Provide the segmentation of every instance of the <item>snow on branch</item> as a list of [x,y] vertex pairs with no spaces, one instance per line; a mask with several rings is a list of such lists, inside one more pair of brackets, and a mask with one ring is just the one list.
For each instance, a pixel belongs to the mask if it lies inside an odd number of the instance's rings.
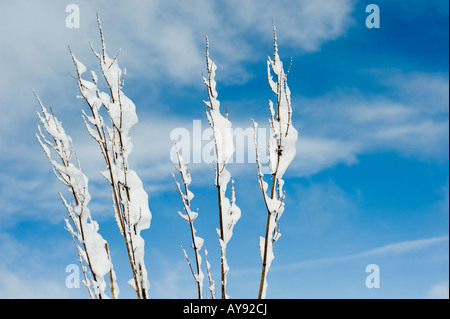
[[[215,185],[218,190],[219,215],[220,227],[217,231],[221,249],[221,273],[222,299],[226,299],[230,297],[226,294],[226,278],[229,268],[226,257],[226,247],[233,234],[233,229],[235,225],[240,218],[241,214],[240,208],[236,205],[234,187],[230,172],[225,168],[234,151],[234,147],[231,122],[220,113],[220,103],[217,98],[218,94],[216,88],[215,74],[217,67],[213,60],[209,56],[209,41],[206,37],[206,55],[207,77],[202,78],[206,86],[208,94],[208,100],[204,102],[206,115],[213,133],[215,148],[216,159],[215,176]],[[231,180],[231,201],[225,195],[229,181]]]
[[[105,161],[108,170],[101,172],[110,184],[115,216],[118,227],[125,240],[128,255],[133,274],[133,278],[128,282],[136,291],[138,298],[147,298],[150,285],[147,276],[147,272],[144,261],[144,240],[141,236],[141,231],[149,228],[152,216],[148,205],[148,196],[139,177],[135,171],[129,168],[128,157],[133,147],[131,140],[130,130],[138,121],[135,104],[122,92],[126,70],[119,69],[118,61],[119,51],[114,58],[110,58],[106,51],[106,47],[99,17],[97,15],[98,27],[100,32],[101,46],[101,52],[96,52],[91,43],[91,49],[99,62],[102,74],[109,90],[108,92],[102,92],[98,87],[98,77],[95,72],[91,71],[92,82],[81,77],[86,71],[84,64],[77,59],[71,49],[69,49],[77,74],[76,78],[80,94],[79,98],[83,99],[87,102],[91,115],[83,111],[83,119],[88,133],[98,144]],[[100,111],[104,106],[109,118],[110,125],[106,124]]]
[[176,192],[180,195],[183,205],[184,210],[186,214],[179,212],[179,216],[189,223],[192,240],[192,247],[195,253],[196,269],[195,273],[185,250],[181,247],[182,250],[190,268],[193,276],[197,284],[198,292],[198,298],[201,299],[202,295],[203,283],[204,275],[201,269],[202,258],[200,252],[204,242],[202,238],[196,235],[197,231],[194,226],[194,220],[198,217],[198,212],[191,212],[191,201],[194,197],[194,194],[188,189],[191,182],[191,177],[188,166],[184,161],[179,151],[177,143],[175,143],[175,147],[177,158],[176,162],[172,159],[175,169],[180,173],[183,184],[184,191],[173,173],[172,174],[176,186],[175,188]]
[[[262,262],[262,271],[258,298],[265,298],[267,287],[267,275],[272,262],[274,258],[273,249],[275,242],[279,239],[281,235],[278,222],[284,211],[284,203],[285,193],[283,189],[284,183],[283,176],[287,168],[295,157],[296,151],[296,144],[298,137],[298,133],[292,124],[292,110],[290,94],[290,90],[287,83],[287,73],[284,72],[283,64],[279,57],[276,33],[276,29],[274,25],[273,29],[274,39],[274,49],[273,58],[268,57],[267,68],[268,83],[272,91],[276,96],[276,105],[269,99],[269,110],[270,114],[269,123],[271,133],[268,144],[269,162],[269,167],[272,178],[272,184],[269,191],[268,184],[264,180],[264,174],[262,173],[257,146],[257,137],[256,133],[258,124],[253,122],[255,133],[254,140],[256,151],[257,173],[259,185],[264,197],[264,201],[268,212],[265,237],[260,237],[260,251]],[[272,73],[276,76],[274,81]]]
[[[46,132],[51,138],[51,141],[47,139],[39,124],[36,136],[41,146],[51,163],[55,174],[60,181],[67,187],[74,197],[74,202],[70,203],[59,193],[61,199],[69,214],[70,221],[65,218],[66,228],[73,238],[78,254],[81,267],[85,278],[84,282],[91,297],[95,297],[101,299],[109,297],[105,294],[106,282],[104,278],[109,272],[110,280],[110,289],[113,298],[117,298],[119,293],[119,289],[116,282],[114,269],[106,240],[98,233],[99,227],[97,222],[92,219],[88,205],[91,199],[88,189],[88,178],[82,173],[78,162],[78,167],[71,162],[73,152],[72,139],[66,133],[61,123],[52,112],[47,111],[37,94],[35,94],[41,108],[41,114],[37,113],[41,124]],[[52,158],[51,149],[58,155],[61,163],[59,163]],[[90,272],[90,277],[87,273],[87,270],[84,264],[88,265]],[[93,291],[89,288],[92,283]]]

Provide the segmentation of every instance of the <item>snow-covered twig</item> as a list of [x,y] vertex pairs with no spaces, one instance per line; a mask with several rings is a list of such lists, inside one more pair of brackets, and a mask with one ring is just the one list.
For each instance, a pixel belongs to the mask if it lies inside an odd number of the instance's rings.
[[[268,212],[266,226],[265,237],[260,237],[260,250],[262,262],[262,270],[258,298],[265,298],[267,287],[267,275],[272,262],[274,258],[273,247],[276,241],[280,238],[281,234],[277,225],[280,218],[284,210],[284,202],[285,194],[283,190],[284,183],[283,176],[287,168],[295,156],[298,133],[292,124],[292,111],[290,95],[290,91],[287,83],[287,75],[284,71],[283,66],[278,54],[278,47],[277,43],[276,30],[274,25],[273,29],[274,35],[274,49],[273,60],[268,56],[267,67],[268,81],[271,89],[277,98],[276,111],[273,102],[269,100],[269,107],[270,115],[269,122],[271,133],[268,145],[269,161],[269,167],[272,178],[272,183],[269,195],[268,192],[268,184],[264,181],[257,146],[256,132],[258,124],[253,122],[255,133],[254,141],[255,143],[259,185],[264,197],[264,201]],[[273,80],[272,71],[276,78],[276,81]]]
[[185,250],[181,247],[190,268],[193,276],[197,284],[198,292],[198,298],[202,299],[202,292],[204,275],[201,269],[201,265],[202,259],[199,251],[203,247],[204,240],[200,237],[196,235],[196,230],[194,226],[194,221],[198,215],[198,210],[196,213],[191,211],[191,201],[195,195],[188,189],[191,182],[191,176],[187,165],[184,161],[179,151],[177,143],[175,143],[175,147],[177,156],[177,163],[174,163],[174,167],[180,174],[182,179],[184,191],[182,189],[180,183],[178,183],[174,174],[172,174],[176,187],[175,189],[180,196],[182,201],[185,214],[178,212],[183,219],[189,223],[192,240],[192,248],[194,249],[196,264],[196,273],[194,273],[193,269]]
[[[76,79],[81,96],[87,103],[92,115],[87,115],[83,110],[83,118],[87,131],[99,145],[108,170],[101,172],[111,185],[114,212],[118,227],[125,240],[128,255],[134,278],[128,282],[136,291],[138,298],[148,298],[148,290],[150,286],[147,277],[147,272],[144,261],[144,240],[141,236],[141,231],[150,228],[151,214],[148,204],[148,196],[139,177],[135,171],[129,168],[128,157],[132,149],[131,137],[129,131],[138,121],[134,103],[122,92],[124,81],[125,70],[121,70],[118,65],[118,54],[112,59],[108,56],[99,17],[97,17],[101,41],[101,52],[96,52],[91,43],[91,49],[99,62],[103,77],[109,89],[109,93],[101,92],[97,86],[98,76],[91,70],[92,82],[82,78],[82,74],[86,71],[86,67],[75,56],[69,46],[69,49],[77,74]],[[107,126],[100,112],[102,105],[106,109],[111,125]]]
[[208,278],[209,282],[209,289],[211,294],[211,298],[214,299],[215,299],[215,286],[214,281],[212,278],[210,270],[210,264],[207,259],[207,257],[208,253],[206,247],[204,251],[205,257],[205,261],[207,273]]
[[[71,161],[73,152],[72,139],[66,134],[62,125],[52,112],[47,111],[37,94],[35,93],[37,99],[40,105],[42,114],[38,113],[39,119],[47,134],[51,137],[53,141],[47,140],[39,124],[38,127],[37,139],[51,163],[56,176],[64,185],[68,187],[74,198],[75,203],[68,203],[60,192],[59,194],[62,201],[68,212],[71,222],[65,218],[66,228],[72,237],[78,253],[80,265],[85,279],[84,283],[91,297],[95,297],[101,299],[108,297],[105,292],[106,283],[104,278],[109,272],[110,278],[110,288],[113,298],[117,298],[119,291],[115,278],[115,274],[110,254],[106,240],[98,233],[99,227],[97,222],[92,219],[88,205],[90,201],[91,197],[88,190],[88,178],[82,173],[78,162],[78,168]],[[59,163],[52,158],[51,149],[53,149],[59,157],[62,164]],[[89,284],[87,270],[83,263],[86,263],[90,269],[91,279]],[[90,287],[90,282],[93,287],[93,293]]]
[[[209,45],[208,38],[206,38],[206,55],[207,77],[203,79],[208,91],[208,101],[204,101],[206,114],[208,121],[213,132],[215,147],[216,160],[215,175],[215,185],[218,191],[219,219],[220,227],[217,231],[221,249],[221,281],[222,299],[226,299],[230,297],[226,294],[226,279],[229,268],[226,257],[226,247],[228,242],[232,236],[234,227],[241,215],[241,211],[235,202],[235,196],[233,182],[230,172],[225,168],[234,151],[232,131],[232,125],[230,121],[220,113],[220,103],[217,98],[218,94],[216,88],[215,74],[217,67],[213,60],[209,56]],[[230,179],[232,184],[231,189],[231,201],[225,195]]]

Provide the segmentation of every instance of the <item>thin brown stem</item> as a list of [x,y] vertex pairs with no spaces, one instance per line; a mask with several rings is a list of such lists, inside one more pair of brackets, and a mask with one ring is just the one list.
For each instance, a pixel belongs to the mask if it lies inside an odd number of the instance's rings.
[[[262,269],[259,288],[258,299],[261,299],[266,275],[267,259],[268,238],[270,225],[270,221],[271,215],[270,211],[268,211],[267,218],[265,236],[264,248],[264,252],[262,264]],[[274,174],[273,177],[271,191],[271,199],[275,198],[274,197],[274,193],[276,181],[276,174]]]

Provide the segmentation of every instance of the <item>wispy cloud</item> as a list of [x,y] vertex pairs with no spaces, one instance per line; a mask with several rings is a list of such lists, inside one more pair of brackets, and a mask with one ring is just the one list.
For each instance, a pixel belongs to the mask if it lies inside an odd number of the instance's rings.
[[383,257],[399,255],[406,253],[422,250],[435,244],[449,241],[449,236],[436,237],[407,241],[391,244],[368,250],[363,252],[341,257],[327,258],[308,261],[273,268],[273,271],[277,271],[294,270],[307,267],[331,264],[339,262],[343,262],[364,257]]
[[[401,242],[387,245],[350,255],[339,257],[325,258],[312,260],[289,264],[282,266],[273,266],[271,269],[272,272],[287,271],[292,271],[300,269],[330,265],[366,257],[378,257],[382,258],[390,256],[395,256],[422,250],[427,248],[433,245],[449,241],[449,235]],[[234,275],[242,275],[259,271],[259,269],[248,269],[244,270],[236,270]]]

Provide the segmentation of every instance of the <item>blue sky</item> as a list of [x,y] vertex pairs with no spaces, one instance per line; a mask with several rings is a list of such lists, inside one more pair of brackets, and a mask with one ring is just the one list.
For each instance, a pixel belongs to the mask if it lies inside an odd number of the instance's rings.
[[[125,250],[113,218],[108,188],[98,171],[104,169],[100,152],[85,130],[81,118],[82,101],[76,99],[76,83],[68,74],[74,71],[67,44],[89,69],[99,70],[88,43],[100,46],[94,13],[99,12],[110,56],[122,47],[119,65],[128,69],[124,92],[135,102],[140,122],[132,129],[133,143],[132,164],[144,182],[153,216],[151,228],[142,234],[146,242],[146,259],[152,298],[196,298],[196,287],[179,246],[189,247],[189,228],[176,212],[183,208],[177,194],[173,191],[170,132],[178,127],[193,131],[193,120],[201,120],[203,130],[207,128],[202,99],[208,97],[201,77],[205,69],[205,34],[210,38],[210,53],[218,66],[217,77],[219,98],[235,128],[249,129],[252,117],[264,127],[268,116],[267,99],[274,99],[267,84],[266,59],[273,51],[272,20],[276,24],[280,57],[286,65],[294,59],[288,79],[293,101],[293,122],[299,133],[296,157],[286,173],[286,209],[280,221],[282,236],[275,246],[275,257],[268,279],[267,298],[448,298],[449,284],[449,171],[448,0],[386,1],[323,0],[307,1],[189,1],[189,6],[178,1],[118,2],[114,6],[106,1],[79,1],[80,29],[68,29],[65,25],[67,3],[59,1],[0,1],[0,110],[0,203],[0,298],[88,298],[85,288],[69,289],[65,287],[66,266],[75,263],[76,251],[62,221],[67,214],[56,193],[66,190],[59,184],[35,138],[38,106],[31,89],[35,89],[46,106],[51,106],[73,140],[83,170],[90,180],[91,213],[100,223],[100,233],[109,241],[123,299],[135,297],[126,282],[131,278]],[[257,183],[255,163],[233,163],[228,166],[235,180],[237,203],[243,211],[227,250],[230,269],[227,292],[234,298],[257,298],[260,269],[258,238],[264,234],[266,211]],[[218,225],[216,190],[212,166],[205,163],[191,164],[194,198],[192,205],[199,208],[198,235],[204,238],[216,283],[220,280],[219,246],[215,229]],[[365,7],[372,2],[380,7],[381,29],[367,29]],[[368,264],[380,266],[380,288],[367,289],[365,282]]]

